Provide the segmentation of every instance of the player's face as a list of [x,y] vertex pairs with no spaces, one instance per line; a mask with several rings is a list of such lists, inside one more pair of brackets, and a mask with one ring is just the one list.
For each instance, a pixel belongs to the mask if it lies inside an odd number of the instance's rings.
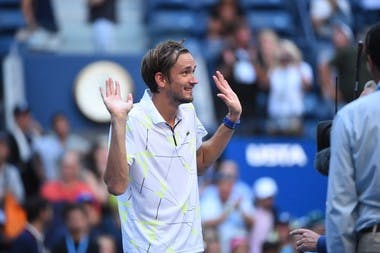
[[196,67],[194,59],[190,53],[184,53],[178,57],[177,61],[171,69],[169,73],[168,94],[176,103],[180,104],[185,103],[189,103],[193,101],[193,90],[194,86],[199,82],[194,75]]

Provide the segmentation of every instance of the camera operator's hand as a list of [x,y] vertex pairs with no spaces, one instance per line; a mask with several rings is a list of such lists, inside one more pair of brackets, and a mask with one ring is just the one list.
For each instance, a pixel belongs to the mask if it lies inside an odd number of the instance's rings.
[[296,229],[290,232],[290,234],[295,240],[296,244],[296,248],[298,252],[302,252],[309,251],[313,252],[317,250],[317,245],[320,235],[313,231],[312,230],[300,228],[301,229]]

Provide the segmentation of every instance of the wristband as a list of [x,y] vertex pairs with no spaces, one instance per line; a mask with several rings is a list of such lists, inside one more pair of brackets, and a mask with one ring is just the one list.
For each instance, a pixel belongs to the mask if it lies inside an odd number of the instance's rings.
[[234,130],[232,129],[236,129],[236,127],[240,124],[240,120],[239,120],[236,122],[231,121],[226,115],[223,120],[223,124],[228,128]]

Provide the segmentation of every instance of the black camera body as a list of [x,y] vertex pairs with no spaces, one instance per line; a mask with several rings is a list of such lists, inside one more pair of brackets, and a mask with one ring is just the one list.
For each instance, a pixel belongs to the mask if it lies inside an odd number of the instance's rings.
[[318,172],[325,176],[327,176],[329,172],[330,150],[330,139],[331,131],[333,120],[326,120],[318,123],[317,128],[317,151],[315,156],[314,165]]

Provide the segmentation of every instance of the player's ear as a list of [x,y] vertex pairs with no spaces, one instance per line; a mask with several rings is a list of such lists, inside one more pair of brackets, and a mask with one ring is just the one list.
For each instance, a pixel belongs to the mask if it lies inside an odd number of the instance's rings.
[[155,80],[158,86],[158,88],[162,88],[166,86],[167,82],[167,81],[166,77],[161,73],[163,72],[157,72],[155,75]]

